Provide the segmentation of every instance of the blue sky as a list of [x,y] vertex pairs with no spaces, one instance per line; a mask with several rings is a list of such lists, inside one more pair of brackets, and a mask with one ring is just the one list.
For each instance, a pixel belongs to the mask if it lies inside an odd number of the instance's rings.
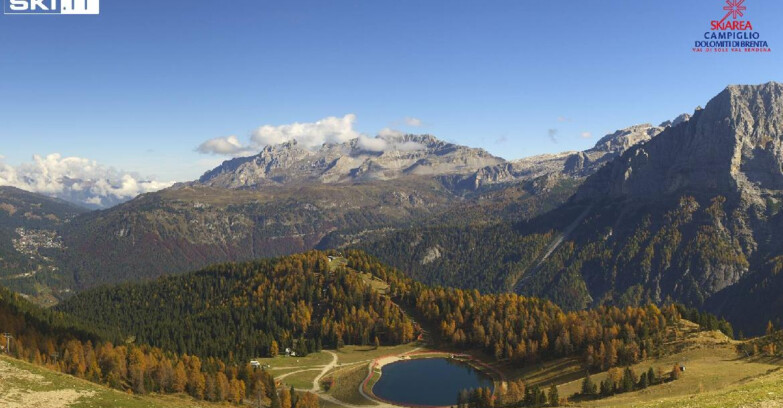
[[[656,1],[492,1],[324,0],[300,1],[102,0],[100,16],[0,16],[0,153],[9,166],[29,161],[32,155],[58,154],[88,158],[109,166],[177,182],[195,178],[226,157],[199,154],[194,149],[208,139],[235,135],[244,143],[257,126],[309,122],[332,116],[356,115],[355,131],[371,135],[387,127],[415,133],[430,133],[450,141],[483,148],[508,160],[543,153],[587,148],[605,133],[640,122],[658,123],[703,104],[728,84],[781,80],[783,1],[746,0],[746,17],[774,50],[768,54],[698,55],[690,49],[709,27],[709,21],[723,16],[723,0]],[[423,126],[409,126],[404,118],[419,118]],[[550,128],[557,130],[556,143],[548,137]]]

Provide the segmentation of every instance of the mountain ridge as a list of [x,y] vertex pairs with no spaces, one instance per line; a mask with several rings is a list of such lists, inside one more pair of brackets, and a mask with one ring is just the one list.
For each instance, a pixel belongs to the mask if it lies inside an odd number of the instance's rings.
[[338,144],[324,144],[319,149],[313,150],[301,147],[295,140],[274,146],[267,146],[257,155],[229,160],[200,177],[197,184],[227,188],[251,188],[269,185],[281,185],[305,182],[335,183],[393,179],[405,175],[443,175],[464,172],[505,161],[479,148],[471,148],[442,141],[430,135],[381,136],[371,140],[390,146],[388,150],[373,150],[362,137]]
[[[696,111],[692,120],[677,125],[651,145],[633,146],[622,158],[603,170],[589,183],[584,186],[584,190],[595,189],[597,194],[608,194],[615,198],[623,195],[652,196],[658,194],[667,194],[686,188],[693,190],[708,189],[730,190],[738,186],[747,193],[757,189],[780,189],[783,185],[780,164],[783,160],[780,143],[773,138],[783,130],[774,118],[783,115],[780,102],[783,97],[783,85],[773,82],[758,86],[730,86],[708,102],[705,108]],[[685,144],[680,139],[689,133],[694,134]],[[577,198],[591,195],[586,191]],[[712,174],[718,174],[722,177],[716,180]],[[768,166],[775,161],[776,167]],[[648,162],[649,155],[654,158]],[[649,187],[658,187],[651,191]]]
[[[45,295],[47,304],[52,301],[47,286],[56,285],[55,296],[62,298],[73,292],[104,283],[149,278],[201,268],[215,262],[240,261],[358,243],[417,225],[461,225],[519,221],[549,210],[566,200],[585,176],[627,147],[655,136],[660,128],[642,124],[606,136],[584,156],[588,159],[566,169],[569,159],[579,154],[565,155],[552,165],[544,165],[534,171],[516,171],[517,164],[491,155],[483,150],[442,141],[431,135],[397,135],[367,140],[360,138],[310,151],[294,142],[264,148],[258,155],[230,160],[208,172],[198,181],[177,184],[108,209],[86,213],[55,229],[47,228],[59,244],[59,248],[47,249],[47,259],[60,265],[53,275],[38,275],[33,264],[18,269],[18,281],[11,286],[37,298]],[[7,239],[9,249],[16,234],[10,230]]]
[[[782,286],[774,271],[781,270],[781,230],[783,215],[780,210],[783,155],[780,148],[783,141],[783,85],[776,83],[727,87],[690,118],[671,125],[646,142],[636,144],[590,176],[577,188],[574,197],[550,212],[499,230],[480,227],[468,234],[457,229],[433,231],[399,232],[363,248],[426,281],[440,275],[438,283],[458,285],[475,281],[472,259],[477,252],[491,254],[480,269],[483,275],[492,277],[494,283],[485,289],[502,292],[521,277],[524,284],[517,288],[524,295],[545,297],[565,307],[579,309],[605,303],[622,305],[673,300],[732,317],[734,323],[747,333],[758,333],[766,320],[781,321],[781,312],[758,306],[753,319],[742,318],[752,303],[782,304],[783,298],[771,288]],[[424,265],[421,260],[436,247],[439,258]],[[468,238],[487,234],[504,236],[490,242]],[[524,249],[495,242],[529,242]],[[445,268],[450,272],[445,278],[434,271]],[[572,230],[567,226],[576,219],[578,225]],[[394,242],[414,242],[409,247]],[[540,264],[531,261],[543,257]]]
[[[688,120],[689,115],[685,114],[656,126],[645,124],[634,125],[605,135],[591,148],[583,152],[575,151],[547,154],[512,160],[508,160],[492,155],[483,149],[464,146],[443,141],[431,135],[413,135],[378,136],[372,139],[362,137],[338,144],[325,144],[314,150],[300,146],[295,140],[277,145],[266,146],[256,155],[231,159],[206,172],[197,181],[184,184],[228,188],[261,188],[272,185],[286,185],[308,183],[352,183],[394,179],[410,175],[434,176],[452,179],[452,184],[468,191],[475,190],[487,185],[518,182],[556,173],[572,177],[585,177],[634,145],[648,141],[668,127]],[[369,150],[367,140],[379,141],[390,150]]]

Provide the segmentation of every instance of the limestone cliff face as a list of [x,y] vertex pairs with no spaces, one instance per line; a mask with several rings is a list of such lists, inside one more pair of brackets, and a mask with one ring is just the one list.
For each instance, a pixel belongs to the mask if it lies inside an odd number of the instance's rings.
[[680,116],[672,122],[666,122],[658,126],[653,126],[649,124],[641,124],[622,129],[605,136],[596,143],[595,147],[587,151],[587,153],[615,153],[619,155],[634,146],[648,141],[656,136],[666,128],[683,122],[688,120],[689,115],[685,114]]
[[[630,298],[634,289],[654,300],[661,301],[668,296],[694,305],[709,304],[714,311],[725,312],[724,306],[711,298],[727,290],[737,296],[749,296],[738,289],[749,279],[760,283],[770,260],[781,255],[780,206],[783,194],[783,85],[775,82],[754,86],[729,86],[686,120],[672,122],[656,136],[633,146],[585,180],[570,201],[570,205],[589,206],[593,210],[572,236],[577,248],[602,248],[607,257],[601,259],[601,266],[584,266],[579,272],[589,288],[593,298],[625,296]],[[596,250],[581,252],[571,263],[585,265],[594,260]],[[568,162],[575,168],[580,168],[589,158],[575,157]]]
[[668,128],[650,142],[633,147],[585,183],[577,195],[578,200],[605,197],[617,198],[628,197],[640,199],[674,194],[686,191],[693,194],[707,194],[720,193],[729,198],[740,199],[748,204],[763,205],[762,196],[776,193],[783,188],[783,154],[781,145],[783,134],[783,84],[769,83],[761,86],[730,86],[710,101],[704,109],[696,111],[691,119]]

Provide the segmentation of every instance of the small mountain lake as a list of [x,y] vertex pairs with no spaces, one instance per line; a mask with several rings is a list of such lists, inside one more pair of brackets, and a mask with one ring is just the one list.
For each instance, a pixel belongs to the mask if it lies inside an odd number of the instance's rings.
[[493,383],[490,377],[466,364],[445,358],[423,358],[396,362],[383,366],[381,372],[381,377],[372,390],[375,395],[385,400],[407,405],[450,406],[458,404],[458,394],[461,390],[482,387],[493,388]]

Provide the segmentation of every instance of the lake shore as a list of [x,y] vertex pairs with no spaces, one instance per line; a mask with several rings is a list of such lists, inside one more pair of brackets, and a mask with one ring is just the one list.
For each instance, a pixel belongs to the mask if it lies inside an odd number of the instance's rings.
[[433,350],[416,350],[398,355],[391,355],[379,357],[370,363],[367,376],[360,386],[360,391],[366,398],[390,405],[417,408],[444,408],[453,406],[453,404],[449,405],[426,405],[403,403],[386,399],[379,396],[373,392],[373,388],[382,377],[382,367],[395,363],[420,359],[447,359],[455,361],[468,366],[491,379],[493,383],[493,393],[497,390],[505,386],[505,375],[495,368],[481,361],[471,354],[463,353],[453,353],[445,351]]

